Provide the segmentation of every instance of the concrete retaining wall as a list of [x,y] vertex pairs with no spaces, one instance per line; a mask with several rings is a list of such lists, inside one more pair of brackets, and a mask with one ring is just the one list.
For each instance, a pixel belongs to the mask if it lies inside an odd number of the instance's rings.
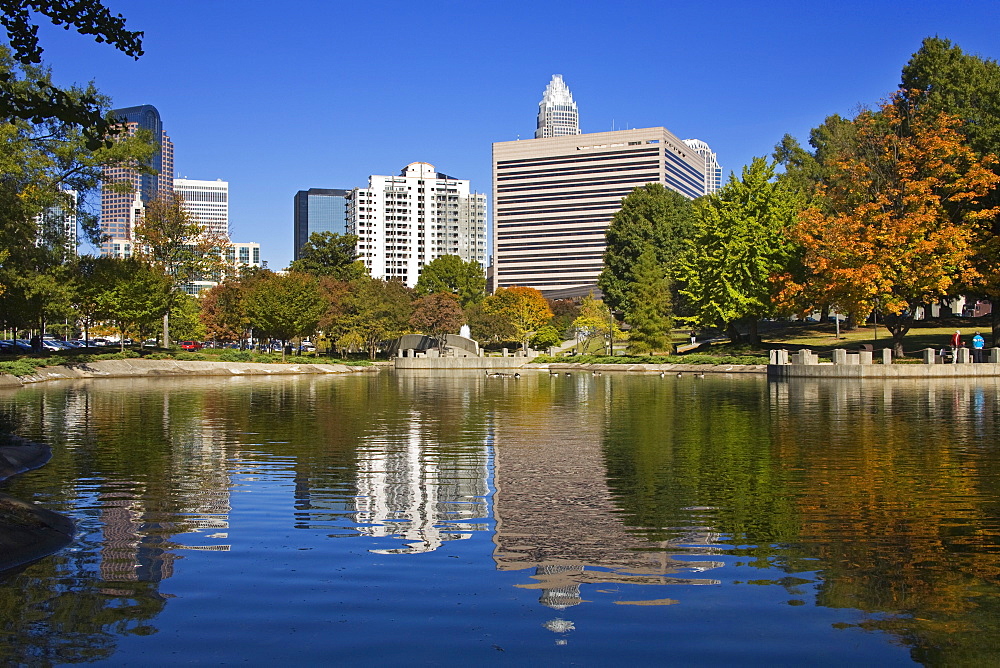
[[767,365],[767,373],[770,378],[780,379],[787,378],[866,378],[879,379],[902,378],[954,378],[977,377],[1000,377],[1000,364],[985,363],[977,364],[915,364],[875,364],[871,365],[851,364],[823,364],[807,365],[789,364]]
[[718,373],[743,374],[765,374],[767,370],[767,365],[731,365],[725,364],[719,365],[697,364],[591,364],[569,363],[551,363],[549,364],[529,364],[526,368],[532,368],[565,371],[587,371],[639,373],[710,374]]
[[395,370],[487,370],[518,369],[530,362],[530,358],[524,357],[395,357],[393,361]]
[[0,375],[0,386],[14,386],[51,380],[95,378],[151,377],[158,376],[235,376],[260,375],[331,374],[339,374],[377,371],[379,367],[371,366],[358,367],[332,364],[293,364],[241,363],[234,362],[127,359],[123,360],[104,360],[70,366],[46,367],[29,376],[17,377]]

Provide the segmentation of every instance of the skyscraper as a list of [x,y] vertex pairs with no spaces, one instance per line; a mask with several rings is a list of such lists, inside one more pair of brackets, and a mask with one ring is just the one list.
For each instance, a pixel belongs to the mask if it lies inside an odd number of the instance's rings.
[[701,155],[705,161],[705,194],[712,194],[721,188],[722,184],[722,170],[719,164],[716,153],[712,151],[707,143],[698,139],[687,139],[683,142]]
[[331,189],[312,188],[308,190],[298,191],[294,197],[294,259],[299,260],[302,246],[308,241],[311,234],[315,232],[331,232],[345,235],[347,231],[347,197],[350,191],[342,189]]
[[528,286],[559,296],[577,296],[594,287],[603,268],[606,231],[613,215],[620,209],[622,199],[636,187],[657,182],[693,199],[705,193],[705,162],[702,156],[663,127],[649,128],[493,143],[494,242],[493,246],[495,287]]
[[563,80],[562,75],[555,74],[545,89],[539,108],[535,138],[545,138],[581,134],[577,106],[567,85]]
[[187,179],[173,179],[173,189],[183,200],[182,205],[184,210],[191,216],[192,220],[196,222],[209,233],[229,237],[229,183],[220,179],[214,181]]
[[398,176],[369,176],[369,188],[356,188],[348,194],[348,232],[358,236],[358,253],[373,277],[399,280],[413,288],[424,265],[442,255],[456,255],[465,261],[476,261],[485,267],[486,255],[486,195],[470,192],[470,182],[437,172],[432,164],[416,162],[406,166]]
[[[174,162],[173,145],[164,130],[158,110],[150,104],[114,110],[112,114],[120,119],[129,135],[135,134],[140,129],[150,131],[154,140],[160,143],[159,150],[155,152],[148,165],[155,173],[141,173],[129,166],[119,165],[104,167],[103,176],[100,225],[103,233],[112,238],[102,244],[102,254],[131,255],[132,234],[134,226],[147,204],[161,195],[172,191]],[[123,192],[111,187],[126,184],[131,187]]]

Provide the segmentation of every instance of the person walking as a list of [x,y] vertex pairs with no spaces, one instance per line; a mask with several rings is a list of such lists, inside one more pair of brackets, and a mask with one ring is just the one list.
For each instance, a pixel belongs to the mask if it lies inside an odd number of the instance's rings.
[[972,340],[973,349],[972,350],[973,363],[982,363],[983,359],[983,354],[985,343],[985,339],[977,330]]
[[952,356],[952,363],[957,363],[957,353],[959,348],[962,347],[962,343],[961,334],[960,330],[956,330],[951,338]]

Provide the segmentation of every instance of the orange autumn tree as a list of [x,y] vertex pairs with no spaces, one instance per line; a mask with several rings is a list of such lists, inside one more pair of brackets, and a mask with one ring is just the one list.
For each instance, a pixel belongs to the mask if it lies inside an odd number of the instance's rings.
[[538,290],[528,287],[515,286],[508,288],[498,288],[494,294],[485,298],[482,305],[483,313],[499,316],[522,344],[523,350],[527,352],[530,336],[549,321],[553,315],[547,301]]
[[857,142],[852,151],[834,162],[833,174],[820,193],[829,208],[810,207],[800,214],[792,233],[803,246],[807,279],[800,284],[790,282],[784,286],[784,297],[789,300],[806,295],[818,303],[836,304],[841,311],[866,314],[877,308],[892,336],[894,356],[903,355],[903,338],[912,325],[916,308],[955,294],[961,286],[973,285],[982,280],[982,271],[973,264],[975,245],[986,231],[985,223],[997,210],[977,207],[978,201],[995,188],[1000,178],[988,169],[996,160],[992,155],[979,159],[958,133],[959,120],[945,114],[921,113],[897,97],[883,105],[879,112],[865,111],[856,118]]

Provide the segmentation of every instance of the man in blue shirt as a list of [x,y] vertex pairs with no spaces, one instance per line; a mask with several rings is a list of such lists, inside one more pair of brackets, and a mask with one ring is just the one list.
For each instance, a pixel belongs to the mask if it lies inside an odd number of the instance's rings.
[[973,347],[972,354],[974,363],[981,363],[983,360],[983,352],[985,341],[978,330],[972,339]]

